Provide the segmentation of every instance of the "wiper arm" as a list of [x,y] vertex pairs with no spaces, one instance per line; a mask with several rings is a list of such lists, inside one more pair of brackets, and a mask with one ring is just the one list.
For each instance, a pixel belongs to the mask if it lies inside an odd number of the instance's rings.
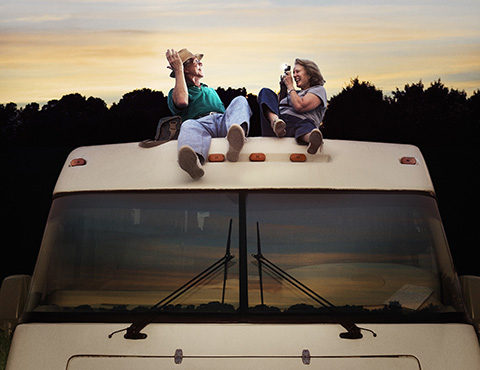
[[[251,256],[257,259],[259,266],[259,275],[262,307],[264,305],[263,298],[262,266],[264,266],[276,275],[288,282],[292,286],[312,299],[336,315],[339,313],[338,308],[333,304],[308,287],[300,281],[276,265],[264,256],[261,251],[259,225],[257,221],[257,254]],[[344,339],[359,339],[364,338],[360,330],[365,330],[371,332],[375,338],[378,335],[369,329],[359,328],[353,321],[335,316],[337,322],[347,330],[346,334],[341,332],[340,337]]]
[[110,334],[109,339],[115,334],[122,331],[126,331],[124,338],[129,339],[146,339],[147,334],[139,332],[144,328],[151,323],[162,309],[167,306],[173,301],[187,292],[192,288],[196,286],[224,266],[224,276],[222,296],[222,304],[224,303],[228,266],[229,261],[236,257],[230,254],[230,246],[232,226],[232,218],[230,222],[225,255],[192,279],[164,298],[149,309],[149,313],[144,317],[136,322],[134,322],[127,328],[116,331]]
[[[260,239],[258,236],[257,243],[257,254],[251,255],[259,261],[259,272],[261,277],[261,266],[263,265],[278,276],[279,276],[286,281],[291,284],[291,285],[323,306],[329,309],[333,309],[337,308],[334,305],[291,275],[276,265],[268,259],[261,253]],[[261,296],[263,297],[263,286],[262,278],[260,278],[261,292]],[[257,232],[259,235],[259,226],[257,222]],[[263,299],[262,302],[263,305]]]

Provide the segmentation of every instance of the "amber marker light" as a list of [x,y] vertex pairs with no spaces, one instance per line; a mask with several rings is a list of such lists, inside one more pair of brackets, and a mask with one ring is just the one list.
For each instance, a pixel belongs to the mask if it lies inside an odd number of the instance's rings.
[[416,159],[413,157],[403,157],[400,159],[400,163],[402,164],[411,165],[416,165],[417,163]]
[[225,156],[223,154],[219,153],[213,153],[215,154],[210,154],[208,158],[209,162],[224,162],[225,160]]
[[301,153],[294,153],[290,155],[290,161],[295,162],[306,162],[307,158],[305,154]]
[[87,161],[83,158],[75,158],[77,159],[73,159],[70,163],[70,167],[75,167],[82,166],[86,165]]
[[255,162],[262,162],[266,160],[266,157],[264,153],[251,153],[249,157],[250,161]]

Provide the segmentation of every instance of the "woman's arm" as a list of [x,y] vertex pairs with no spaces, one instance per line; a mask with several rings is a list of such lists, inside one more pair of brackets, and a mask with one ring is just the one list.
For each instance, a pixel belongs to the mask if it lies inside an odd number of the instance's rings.
[[291,103],[296,112],[303,113],[314,109],[323,104],[321,99],[317,95],[310,93],[308,93],[301,98],[294,89],[293,80],[291,74],[287,73],[283,80],[287,88],[288,94],[289,94]]
[[302,113],[313,110],[322,104],[322,100],[316,95],[308,92],[305,96],[301,97],[298,94],[295,90],[291,90],[289,94],[291,103],[296,112]]

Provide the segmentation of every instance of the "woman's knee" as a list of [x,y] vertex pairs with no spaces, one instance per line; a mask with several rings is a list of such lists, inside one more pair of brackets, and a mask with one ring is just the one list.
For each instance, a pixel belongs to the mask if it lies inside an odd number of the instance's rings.
[[267,88],[263,88],[260,92],[258,98],[258,102],[261,110],[263,114],[264,115],[269,112],[270,112],[274,113],[278,115],[279,114],[278,107],[278,99],[276,93],[271,90]]
[[259,93],[258,95],[258,99],[261,100],[262,100],[269,96],[275,95],[276,96],[275,92],[268,88],[262,88]]
[[302,138],[313,130],[317,128],[317,127],[314,122],[307,120],[303,120],[295,125],[294,130],[295,134],[294,135],[298,142],[303,142]]

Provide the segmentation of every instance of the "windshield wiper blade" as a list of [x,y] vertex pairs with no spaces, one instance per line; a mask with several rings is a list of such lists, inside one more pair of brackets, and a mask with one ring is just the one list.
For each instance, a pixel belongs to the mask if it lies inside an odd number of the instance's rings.
[[264,305],[263,298],[263,289],[262,266],[264,266],[276,275],[283,279],[295,288],[315,301],[333,313],[337,322],[348,331],[345,333],[341,333],[340,337],[344,339],[359,339],[364,338],[360,330],[365,330],[371,332],[374,337],[378,336],[372,330],[358,327],[354,322],[344,318],[338,317],[339,311],[336,306],[314,291],[297,279],[279,267],[264,256],[261,251],[259,225],[257,221],[257,254],[251,256],[258,260],[259,268],[259,275],[261,295],[262,306]]
[[228,266],[229,261],[236,257],[230,253],[230,246],[232,226],[232,218],[230,222],[225,255],[217,261],[183,285],[174,291],[150,308],[146,316],[139,320],[133,323],[127,328],[116,331],[110,334],[109,339],[115,334],[122,331],[126,331],[124,338],[127,339],[145,339],[148,335],[140,331],[151,323],[162,309],[167,306],[176,299],[186,293],[192,288],[196,286],[213,274],[221,268],[224,267],[224,275],[222,297],[222,304],[224,303]]
[[263,265],[261,259],[264,258],[261,252],[261,245],[259,228],[259,224],[257,221],[257,255],[253,255],[253,257],[257,259],[259,263],[258,264],[259,278],[260,290],[261,302],[261,306],[264,307],[264,303],[263,284],[263,278],[262,267]]
[[231,239],[231,235],[232,225],[233,220],[231,219],[230,218],[229,231],[227,239],[226,252],[224,257],[225,261],[223,264],[224,266],[224,276],[223,280],[222,299],[221,303],[223,306],[225,299],[226,284],[228,273],[228,262],[235,257],[230,254]]

